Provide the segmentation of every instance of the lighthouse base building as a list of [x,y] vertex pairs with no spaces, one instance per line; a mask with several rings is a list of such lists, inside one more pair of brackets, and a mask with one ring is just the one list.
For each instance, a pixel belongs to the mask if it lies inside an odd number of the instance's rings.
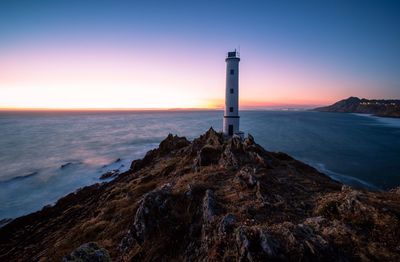
[[232,52],[228,52],[226,59],[226,83],[225,102],[225,106],[223,122],[223,134],[227,136],[240,135],[238,136],[243,137],[243,132],[239,132],[239,123],[240,119],[239,112],[239,63],[240,61],[239,54],[236,50]]

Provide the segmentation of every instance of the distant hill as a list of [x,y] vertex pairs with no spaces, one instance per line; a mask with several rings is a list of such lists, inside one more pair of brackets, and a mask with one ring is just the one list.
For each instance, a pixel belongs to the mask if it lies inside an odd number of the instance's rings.
[[400,100],[381,100],[371,99],[373,100],[365,99],[361,99],[357,97],[350,97],[347,99],[341,100],[329,106],[316,108],[313,110],[323,112],[330,112],[353,113],[359,113],[372,114],[377,116],[388,117],[396,117],[400,118]]

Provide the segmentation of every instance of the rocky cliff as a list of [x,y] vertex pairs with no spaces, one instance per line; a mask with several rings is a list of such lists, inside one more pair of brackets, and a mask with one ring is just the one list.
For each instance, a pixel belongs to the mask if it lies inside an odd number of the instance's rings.
[[329,112],[352,113],[359,113],[372,114],[377,116],[388,117],[400,117],[400,100],[375,100],[362,99],[355,97],[349,97],[349,98],[337,102],[332,105],[324,107],[320,107],[313,110],[324,112]]
[[381,260],[390,261],[400,261],[400,190],[389,192],[372,192],[352,189],[332,180],[311,167],[283,153],[268,152],[258,145],[251,136],[242,141],[238,138],[224,139],[222,135],[211,130],[191,142],[184,138],[170,135],[155,149],[148,152],[143,159],[133,161],[129,171],[121,174],[111,181],[86,187],[61,199],[53,206],[45,207],[40,211],[14,220],[0,229],[0,261],[180,261],[253,261],[276,260],[315,261]]

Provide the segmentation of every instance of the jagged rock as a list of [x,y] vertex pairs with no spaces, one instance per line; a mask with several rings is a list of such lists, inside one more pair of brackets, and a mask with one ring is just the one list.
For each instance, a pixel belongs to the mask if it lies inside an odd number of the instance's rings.
[[255,171],[254,168],[244,167],[239,171],[239,175],[245,182],[249,187],[253,187],[256,186],[257,182],[257,180],[255,176],[254,175]]
[[344,212],[351,211],[349,212],[361,211],[366,210],[366,207],[363,207],[363,204],[361,203],[359,198],[361,194],[358,191],[354,190],[349,190],[345,191],[345,197],[343,203],[342,201],[338,207],[339,212]]
[[140,170],[142,168],[143,164],[142,165],[143,161],[140,159],[136,159],[138,160],[134,160],[131,164],[130,169],[132,172],[136,172]]
[[231,148],[229,149],[235,153],[241,153],[245,152],[243,150],[244,148],[242,140],[238,137],[235,136],[230,139],[228,143],[228,147]]
[[206,166],[210,165],[217,164],[220,158],[221,154],[221,149],[215,146],[207,145],[205,145],[200,151],[199,155],[199,159],[198,164],[201,166]]
[[264,230],[260,229],[262,230],[259,230],[259,237],[260,245],[265,256],[271,259],[276,259],[280,257],[278,253],[279,245],[279,243],[269,234]]
[[265,229],[261,228],[251,228],[239,227],[236,233],[236,242],[238,246],[240,255],[240,261],[259,261],[280,260],[284,260],[284,257],[279,253],[281,248],[278,241],[271,236]]
[[253,257],[252,253],[250,249],[251,242],[247,232],[246,232],[245,228],[241,227],[239,227],[236,233],[236,242],[239,250],[240,258],[239,260],[242,261],[246,259],[246,257],[249,261],[253,261]]
[[176,167],[175,163],[171,163],[173,164],[170,164],[164,167],[160,173],[160,176],[167,176],[173,172],[176,168]]
[[147,152],[143,159],[139,159],[135,160],[131,163],[130,169],[132,172],[136,172],[147,166],[151,165],[153,161],[154,161],[157,159],[159,152],[159,150],[158,149],[154,149]]
[[160,154],[167,154],[171,152],[171,151],[175,151],[184,147],[190,144],[190,142],[184,137],[173,136],[172,134],[169,134],[166,139],[165,139],[161,142],[159,146],[159,150]]
[[248,181],[248,186],[249,184],[252,188],[255,184],[256,186],[257,180],[254,175],[250,175],[247,181]]
[[352,188],[350,186],[346,185],[342,185],[341,190],[341,191],[346,192],[348,192],[352,190]]
[[195,157],[197,162],[197,160],[198,156],[201,149],[205,146],[209,146],[217,148],[221,148],[224,143],[224,141],[222,133],[218,133],[212,128],[210,128],[206,133],[202,135],[198,138],[194,139],[187,151],[188,152],[189,152],[191,156]]
[[328,249],[329,248],[328,243],[324,238],[317,234],[315,234],[311,227],[301,224],[297,226],[297,230],[299,230],[295,233],[298,234],[298,237],[301,237],[311,254],[315,255],[319,255],[325,253]]
[[141,168],[145,167],[145,166],[149,165],[154,161],[156,160],[158,155],[159,151],[158,149],[155,149],[148,151],[145,156],[142,160],[140,164]]
[[256,183],[257,188],[256,186],[256,195],[259,200],[263,203],[267,203],[268,202],[264,196],[263,192],[262,194],[262,188],[261,183],[262,182],[258,181]]
[[244,142],[243,143],[245,148],[247,149],[252,147],[255,146],[255,142],[253,136],[250,134],[248,134],[248,137],[244,139]]
[[166,184],[160,188],[152,191],[144,195],[144,196],[140,202],[140,205],[136,212],[132,229],[132,233],[134,234],[134,238],[140,243],[141,243],[150,235],[156,231],[160,223],[168,214],[167,210],[169,205],[168,201],[170,201],[171,189],[171,184]]
[[254,144],[255,142],[254,138],[249,132],[247,139],[249,142],[249,144]]
[[400,196],[400,187],[396,187],[398,188],[391,189],[390,192],[395,194],[399,194]]
[[207,224],[212,223],[215,219],[219,212],[219,210],[216,202],[214,193],[212,190],[208,189],[207,191],[206,189],[205,195],[203,199],[203,206],[202,204],[203,210],[203,220],[205,224]]
[[222,234],[227,234],[232,232],[233,231],[233,227],[236,222],[237,222],[237,217],[232,214],[226,214],[221,220],[219,224],[219,232]]
[[259,181],[257,181],[256,184],[256,195],[259,201],[265,206],[276,208],[285,205],[285,200],[281,195],[268,192],[268,190],[263,189],[262,183]]
[[207,189],[203,184],[195,183],[190,183],[188,184],[187,185],[187,189],[188,189],[185,194],[187,194],[185,195],[191,198],[199,195],[201,194],[202,196]]
[[91,243],[86,243],[82,245],[76,249],[69,255],[63,258],[63,262],[82,262],[86,261],[95,262],[108,262],[112,261],[107,250],[98,246],[98,244],[94,242],[89,242]]
[[218,147],[219,146],[223,144],[223,138],[221,133],[217,133],[211,126],[210,128],[206,133],[204,136],[205,144],[212,146]]
[[307,218],[304,222],[304,224],[309,226],[313,228],[318,231],[321,231],[326,224],[327,220],[324,217],[320,216],[316,216],[318,217],[313,217]]
[[100,179],[106,179],[117,176],[118,174],[119,176],[119,170],[115,169],[117,170],[112,170],[105,173],[100,176]]
[[233,151],[231,151],[231,148],[227,146],[223,152],[219,162],[220,165],[226,167],[231,167],[238,168],[239,164],[239,159],[238,159]]
[[296,225],[290,222],[285,222],[278,225],[274,229],[274,233],[280,236],[281,241],[280,242],[281,246],[280,249],[284,251],[285,254],[290,253],[297,257],[300,260],[306,259],[310,256],[316,258],[326,256],[327,260],[331,260],[329,254],[333,253],[333,247],[330,247],[328,242],[321,236],[315,233],[312,228],[306,225],[302,224]]
[[267,166],[267,164],[264,158],[257,153],[255,152],[251,152],[250,151],[249,156],[251,159],[253,161],[260,165],[260,166],[265,167]]

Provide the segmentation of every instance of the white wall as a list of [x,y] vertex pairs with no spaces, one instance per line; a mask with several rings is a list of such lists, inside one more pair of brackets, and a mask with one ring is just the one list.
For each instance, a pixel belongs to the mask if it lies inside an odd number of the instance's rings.
[[[226,70],[226,84],[225,105],[223,126],[223,130],[224,134],[228,135],[229,125],[233,125],[233,133],[237,133],[239,130],[239,109],[238,111],[239,104],[238,100],[239,96],[239,88],[238,84],[239,78],[238,79],[239,73],[239,64],[240,58],[227,58],[226,61],[227,65]],[[233,107],[233,112],[229,112],[231,107]],[[233,89],[233,94],[231,93],[231,89]],[[231,70],[234,70],[232,75]],[[228,118],[230,117],[236,117],[234,118]]]

